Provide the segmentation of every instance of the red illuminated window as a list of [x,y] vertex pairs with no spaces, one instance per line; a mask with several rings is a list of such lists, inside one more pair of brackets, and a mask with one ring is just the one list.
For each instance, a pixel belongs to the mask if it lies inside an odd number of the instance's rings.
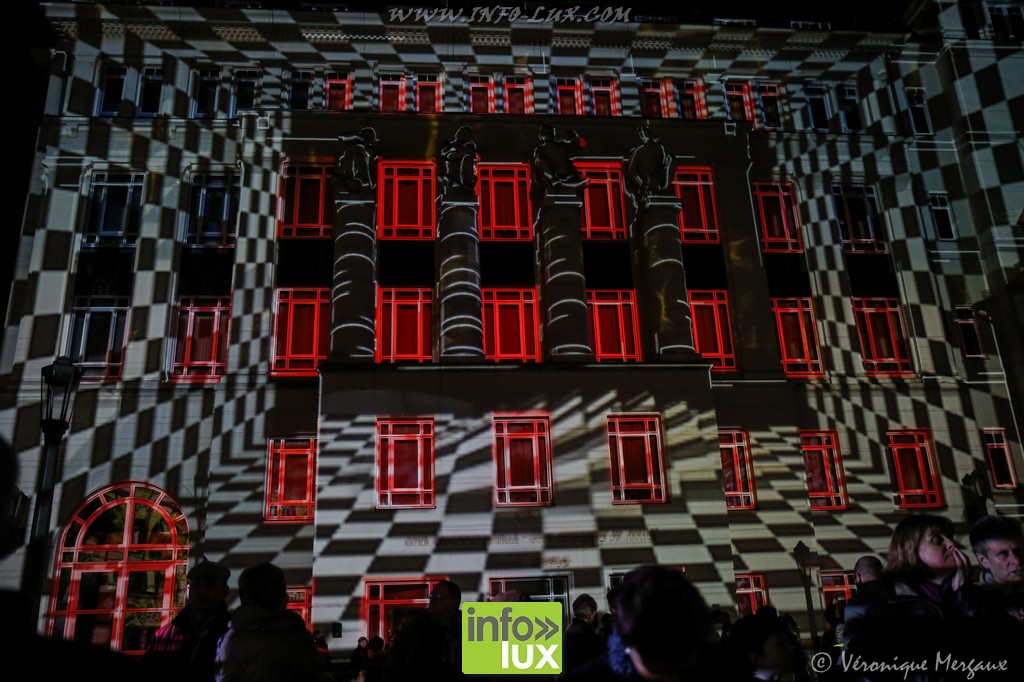
[[495,501],[496,506],[549,505],[553,502],[552,461],[549,418],[545,416],[517,415],[495,415],[493,419],[494,443],[494,454],[496,470]]
[[430,288],[391,288],[379,287],[376,315],[377,338],[376,343],[376,362],[412,361],[425,362],[432,360],[432,296]]
[[180,300],[178,307],[171,380],[179,382],[218,382],[226,369],[228,341],[228,325],[230,314],[230,298],[185,298]]
[[955,320],[961,343],[961,351],[964,356],[969,358],[976,357],[982,358],[986,357],[982,340],[978,321],[973,308],[969,306],[955,306]]
[[841,240],[844,252],[887,252],[887,246],[883,232],[882,223],[873,188],[862,185],[843,185],[833,184],[832,189],[833,202],[839,224]]
[[906,334],[898,302],[891,298],[852,298],[853,307],[865,371],[870,376],[907,376],[913,374],[909,354]]
[[326,288],[286,288],[276,290],[274,333],[272,347],[271,374],[277,376],[316,376],[319,362],[326,359],[329,347],[330,291]]
[[712,175],[710,168],[696,168],[680,167],[675,173],[673,183],[677,195],[681,201],[680,224],[681,238],[682,242],[705,243],[718,243],[720,239],[718,227]]
[[673,86],[671,80],[643,80],[639,82],[642,112],[643,116],[649,118],[670,118],[674,116],[673,105]]
[[485,357],[492,360],[531,361],[540,361],[539,324],[539,313],[536,289],[529,288],[484,288],[482,292],[483,304],[484,347]]
[[726,503],[726,508],[732,510],[746,510],[755,509],[757,505],[754,472],[747,434],[742,431],[730,430],[719,432],[719,439]]
[[469,90],[469,112],[476,114],[490,114],[496,112],[494,84],[492,76],[468,76]]
[[1013,460],[1005,435],[1005,430],[1001,428],[987,428],[982,430],[982,437],[995,489],[1015,489],[1017,485],[1017,477]]
[[822,596],[826,607],[837,601],[847,603],[856,592],[856,588],[853,572],[841,571],[822,571],[820,575]]
[[692,120],[707,119],[707,109],[703,84],[702,80],[685,80],[678,83],[678,88],[680,100],[680,114],[682,118]]
[[381,418],[377,420],[377,451],[376,464],[377,468],[376,483],[377,495],[376,508],[431,508],[435,507],[434,494],[434,423],[432,419]]
[[776,319],[782,364],[787,376],[798,377],[819,377],[824,375],[817,334],[817,330],[811,298],[772,298],[772,305]]
[[780,88],[777,83],[758,83],[756,87],[760,106],[760,117],[757,122],[759,128],[767,130],[779,130],[783,127],[781,121]]
[[736,597],[738,612],[741,617],[754,614],[759,608],[768,604],[769,600],[765,575],[760,573],[736,573]]
[[584,204],[581,216],[581,228],[583,239],[626,239],[626,227],[622,172],[621,167],[597,162],[576,162],[577,169],[589,181],[584,193]]
[[712,362],[712,371],[731,371],[737,369],[732,339],[727,293],[725,290],[690,290],[688,294],[692,317],[695,346],[697,352],[704,358]]
[[582,92],[579,78],[557,78],[553,79],[554,97],[557,108],[557,113],[561,115],[582,115],[583,111]]
[[406,617],[412,613],[421,611],[429,605],[429,594],[432,584],[444,576],[386,580],[366,580],[363,607],[363,620],[367,626],[366,636],[371,637],[380,636],[387,642],[393,641]]
[[597,361],[641,361],[640,341],[635,294],[632,290],[587,290],[590,335]]
[[383,112],[400,112],[405,111],[406,105],[406,77],[402,74],[381,74],[379,78],[379,109]]
[[608,78],[590,78],[590,91],[592,114],[596,116],[621,116],[621,106],[617,80]]
[[301,587],[289,586],[287,589],[287,610],[291,611],[300,616],[308,629],[311,629],[312,622],[311,618],[312,604],[312,589],[308,587]]
[[754,116],[751,92],[749,84],[744,82],[731,81],[724,84],[726,104],[726,116],[728,120],[737,121],[754,121]]
[[667,501],[662,439],[661,417],[657,415],[621,414],[608,416],[607,420],[612,498],[613,504],[646,503],[659,503]]
[[892,458],[895,483],[895,501],[902,509],[923,508],[943,507],[943,497],[940,471],[929,433],[921,430],[899,430],[887,432],[888,446]]
[[505,113],[514,114],[534,114],[534,102],[532,80],[529,76],[505,76],[504,81],[504,97]]
[[378,200],[378,238],[385,239],[429,240],[435,238],[435,168],[431,162],[394,162],[380,162],[379,169]]
[[352,99],[352,79],[351,74],[340,73],[336,72],[327,72],[325,79],[325,99],[326,109],[332,111],[346,111],[351,109]]
[[811,510],[842,510],[847,508],[847,501],[845,481],[845,473],[838,443],[838,437],[836,431],[801,431],[801,445]]
[[300,237],[322,238],[330,236],[333,224],[333,168],[325,165],[288,165],[282,171],[281,193],[279,200],[278,236],[283,238]]
[[269,440],[264,518],[268,521],[281,522],[308,522],[314,519],[315,499],[317,442],[315,438],[275,438]]
[[529,194],[530,171],[528,164],[510,164],[478,163],[477,170],[479,179],[477,189],[480,205],[479,223],[480,227],[480,239],[485,240],[529,240],[533,238],[533,232]]
[[416,91],[416,110],[421,113],[437,113],[443,110],[443,92],[441,79],[439,75],[435,74],[421,74],[417,76]]
[[760,216],[763,250],[767,252],[803,252],[799,218],[793,188],[790,183],[754,183],[754,189],[757,200]]

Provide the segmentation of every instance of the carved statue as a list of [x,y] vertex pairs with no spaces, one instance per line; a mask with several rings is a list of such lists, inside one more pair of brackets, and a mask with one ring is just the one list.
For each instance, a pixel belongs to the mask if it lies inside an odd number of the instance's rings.
[[335,175],[336,187],[340,190],[344,187],[349,192],[357,192],[376,189],[376,168],[375,163],[378,157],[375,148],[377,137],[375,130],[369,126],[354,134],[338,136],[339,141],[346,145],[337,162]]
[[556,137],[555,130],[552,126],[543,125],[538,134],[539,145],[534,149],[533,160],[534,180],[542,189],[567,190],[576,191],[586,185],[586,178],[582,177],[572,161],[572,154],[587,144],[575,130],[569,130],[567,137],[560,139]]
[[663,193],[670,187],[672,158],[661,141],[651,135],[647,126],[641,126],[637,131],[642,143],[630,150],[627,168],[626,186],[635,203],[653,193]]
[[443,160],[443,171],[439,179],[444,191],[457,189],[474,190],[477,180],[475,169],[477,158],[477,148],[471,137],[471,127],[462,125],[456,132],[454,138],[442,148],[441,153]]

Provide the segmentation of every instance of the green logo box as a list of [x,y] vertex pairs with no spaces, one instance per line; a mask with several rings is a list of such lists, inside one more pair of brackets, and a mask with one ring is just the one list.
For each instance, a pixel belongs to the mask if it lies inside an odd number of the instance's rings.
[[462,670],[464,674],[509,675],[549,675],[562,673],[562,605],[554,602],[465,602],[462,608]]

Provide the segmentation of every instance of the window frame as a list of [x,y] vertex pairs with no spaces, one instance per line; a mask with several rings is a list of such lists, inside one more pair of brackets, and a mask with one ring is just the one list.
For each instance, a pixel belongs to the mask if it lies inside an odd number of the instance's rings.
[[737,610],[741,617],[755,614],[757,610],[770,603],[765,573],[735,573]]
[[291,111],[308,111],[314,108],[315,87],[316,76],[313,69],[294,69],[288,73],[287,88],[287,109]]
[[[553,457],[550,418],[548,414],[508,413],[497,412],[492,415],[492,449],[495,467],[494,507],[549,506],[554,503],[554,481],[552,467]],[[511,480],[513,450],[511,441],[528,446],[532,456],[532,480],[526,484],[514,484]]]
[[[841,511],[848,509],[848,497],[844,464],[839,444],[838,432],[834,430],[800,430],[801,448],[808,494],[809,508],[813,511]],[[815,471],[821,471],[820,476],[815,476]],[[819,478],[821,485],[816,484]]]
[[[877,377],[909,377],[914,375],[910,352],[910,342],[903,320],[903,315],[897,299],[880,297],[853,297],[852,302],[856,328],[860,344],[863,366],[868,376]],[[879,352],[877,341],[880,337],[874,333],[876,328],[872,321],[880,315],[884,317],[886,335],[893,352],[885,354]]]
[[811,131],[829,133],[832,116],[828,85],[820,82],[808,82],[804,84],[803,92],[806,105],[807,119],[807,126]]
[[[533,217],[530,195],[531,170],[529,164],[521,163],[489,163],[481,162],[476,165],[478,180],[476,189],[479,205],[479,235],[481,241],[530,241],[534,238]],[[505,203],[512,203],[512,223],[507,225],[498,223],[500,212],[497,208]],[[511,201],[505,202],[505,195],[510,189],[511,193]]]
[[783,90],[782,85],[776,82],[756,81],[753,89],[756,95],[758,104],[758,112],[754,121],[756,129],[766,131],[783,131],[783,121],[782,100]]
[[302,619],[307,630],[312,630],[312,611],[313,591],[311,587],[301,586],[287,586],[286,590],[287,596],[287,610],[292,611]]
[[[931,439],[930,431],[921,429],[900,429],[887,431],[887,445],[894,483],[894,501],[900,509],[939,508],[944,507],[944,498],[941,480],[941,471]],[[910,449],[914,455],[914,465],[916,477],[920,480],[920,487],[912,488],[904,482],[908,477],[898,453]]]
[[[324,109],[330,111],[348,111],[352,109],[353,87],[353,78],[350,72],[328,71],[324,77]],[[334,103],[338,101],[334,92],[337,86],[343,86],[343,94],[340,100],[341,106],[333,106]]]
[[[1018,479],[1014,460],[1009,443],[1006,438],[1005,429],[1001,427],[987,427],[982,429],[982,443],[984,447],[994,490],[1015,490],[1018,486]],[[999,470],[1005,467],[1005,474]]]
[[[745,81],[729,80],[723,82],[726,119],[735,122],[756,122],[753,103],[751,84]],[[736,116],[739,112],[742,116]]]
[[[710,167],[678,167],[673,176],[673,187],[676,195],[683,204],[679,214],[680,240],[684,243],[720,243],[721,238],[717,220],[717,211],[713,172]],[[686,197],[683,196],[684,188],[692,188],[699,207],[694,217],[698,219],[695,226],[688,226],[686,215]]]
[[[277,238],[328,238],[332,234],[334,219],[334,190],[333,181],[334,167],[326,163],[287,163],[283,165],[279,175],[277,230]],[[310,185],[318,185],[317,218],[315,222],[302,222],[301,217],[307,202],[305,193]]]
[[970,358],[987,358],[987,354],[983,342],[979,323],[973,307],[969,306],[954,306],[954,321],[960,337],[960,347],[962,355],[965,359]]
[[[866,131],[866,125],[860,105],[860,99],[858,95],[856,85],[852,84],[840,84],[838,95],[839,110],[842,132],[849,134],[858,134]],[[851,114],[855,115],[857,121],[851,121]],[[854,123],[860,124],[855,126]]]
[[[818,335],[818,331],[813,302],[810,297],[782,297],[771,299],[773,312],[775,316],[780,352],[780,360],[787,377],[798,378],[820,378],[825,376]],[[797,316],[800,339],[793,339],[786,333],[791,327],[784,324],[784,316]],[[790,348],[802,351],[801,355],[792,354]]]
[[[306,524],[314,521],[315,514],[318,441],[316,437],[273,437],[267,439],[267,458],[263,518],[265,523],[280,524]],[[290,469],[289,458],[297,461],[298,471],[305,470],[305,481],[301,495],[290,497],[286,494]],[[284,513],[285,508],[291,509],[293,513]]]
[[[703,120],[708,118],[707,104],[703,80],[699,79],[684,79],[677,84],[677,91],[679,95],[679,110],[680,118],[688,120]],[[688,104],[692,106],[694,115],[688,115]]]
[[[664,442],[662,418],[660,414],[650,413],[615,413],[606,416],[606,426],[609,460],[610,490],[613,505],[628,504],[662,504],[669,502],[669,488],[666,478],[666,456]],[[623,446],[625,442],[636,440],[638,436],[643,440],[645,481],[626,482],[626,453]]]
[[[142,216],[146,195],[146,172],[96,171],[90,178],[88,194],[88,209],[83,234],[83,245],[92,245],[110,242],[119,245],[136,244],[142,223]],[[120,228],[111,230],[105,225],[108,215],[118,216],[117,210],[123,211],[119,220]],[[124,188],[124,203],[119,202],[120,188]]]
[[[378,286],[375,316],[375,363],[417,362],[431,362],[433,358],[433,290],[428,287],[388,287]],[[407,333],[416,333],[415,351],[411,352],[397,353],[399,336]],[[405,325],[400,323],[399,315],[401,311],[413,309],[417,327],[415,332],[405,330]]]
[[[382,113],[400,113],[406,111],[406,99],[407,77],[404,73],[388,72],[381,72],[377,76],[378,86],[377,90],[378,100],[378,111]],[[393,109],[390,104],[390,95],[386,95],[386,89],[392,86],[395,90],[395,100]]]
[[[229,117],[236,118],[243,111],[252,111],[259,108],[260,88],[260,80],[259,71],[254,68],[235,69],[232,74],[229,113]],[[240,102],[242,87],[242,83],[252,83],[251,102]]]
[[[433,161],[382,161],[378,165],[377,216],[377,238],[383,240],[433,240],[436,236],[436,214],[435,207],[436,185],[436,168]],[[407,223],[401,223],[403,206],[415,206],[415,220]],[[412,202],[404,194],[410,184],[415,185],[416,199]]]
[[[65,354],[82,370],[82,382],[108,382],[120,380],[122,374],[127,344],[127,331],[130,313],[129,296],[80,296],[75,298],[70,314],[70,322]],[[110,314],[111,318],[106,326],[107,331],[104,358],[100,360],[88,360],[83,358],[92,329],[92,318],[98,314]]]
[[912,134],[917,137],[929,137],[933,135],[934,131],[929,112],[927,95],[925,89],[920,87],[907,87],[904,91]]
[[758,506],[756,481],[748,432],[743,430],[733,429],[720,429],[718,433],[720,455],[722,464],[723,488],[727,510],[733,511],[742,510],[755,510]]
[[[119,115],[121,104],[125,99],[125,95],[128,82],[128,67],[121,64],[106,64],[103,68],[101,79],[101,87],[96,89],[98,99],[96,107],[97,117],[114,117]],[[119,80],[119,86],[114,86]]]
[[[230,170],[225,172],[191,173],[188,178],[188,210],[183,212],[183,240],[186,245],[208,247],[234,247],[237,237],[237,225],[239,221],[241,185],[239,176]],[[213,191],[219,189],[225,191],[219,204],[221,216],[217,219],[209,218],[207,208],[212,205]],[[208,221],[217,224],[218,220],[220,225],[219,230],[211,230],[206,228]]]
[[[563,76],[561,77],[552,77],[551,82],[551,91],[552,95],[551,100],[554,104],[554,113],[558,115],[568,115],[579,116],[583,115],[583,93],[581,81],[579,77],[573,76],[568,77]],[[572,107],[571,111],[564,111],[562,99],[563,94],[568,94],[572,96]]]
[[[376,484],[375,509],[435,509],[435,425],[433,417],[379,417],[376,422]],[[417,485],[411,488],[398,488],[394,480],[395,458],[394,446],[395,442],[411,442],[416,446]],[[395,433],[395,428],[400,426],[415,429],[400,433]],[[397,495],[407,496],[410,501],[394,501]]]
[[[670,79],[638,79],[641,115],[646,118],[674,118],[673,104],[674,94],[674,85]],[[658,102],[657,112],[651,106],[651,95],[656,95]]]
[[[794,185],[789,182],[754,182],[754,191],[759,213],[761,231],[762,249],[764,253],[802,253],[804,249],[797,201]],[[766,199],[777,198],[779,209],[777,215],[772,211],[767,210]],[[770,226],[777,222],[779,229],[769,230]],[[777,217],[776,221],[770,221],[769,217]],[[769,234],[772,230],[777,234]]]
[[989,24],[989,30],[992,39],[998,41],[1019,41],[1024,40],[1024,8],[1018,5],[989,2],[985,2]]
[[195,80],[194,95],[192,101],[192,118],[215,118],[219,111],[219,105],[222,75],[219,67],[212,68],[211,67],[195,69]]
[[[591,240],[625,240],[628,236],[628,226],[626,217],[623,170],[620,162],[576,161],[575,166],[582,176],[587,179],[587,185],[583,193],[583,205],[580,217],[581,238]],[[606,224],[594,225],[593,217],[607,215]],[[603,197],[599,195],[603,189]]]
[[[874,188],[868,185],[856,183],[847,184],[833,183],[831,190],[832,203],[839,227],[843,253],[888,253],[888,246],[881,211],[879,210]],[[858,202],[864,210],[865,225],[859,225],[852,219],[850,210]],[[853,234],[850,226],[857,227],[859,233]]]
[[822,571],[819,573],[823,605],[826,609],[835,601],[840,601],[845,604],[857,593],[854,571],[829,570],[831,571]]
[[[588,81],[590,93],[590,114],[594,116],[620,116],[622,114],[618,80],[612,77],[591,77]],[[599,93],[607,97],[608,107],[608,113],[599,112],[598,99]]]
[[[231,314],[231,295],[223,297],[209,296],[191,296],[179,298],[175,311],[174,334],[171,345],[171,364],[168,376],[172,383],[217,383],[226,372]],[[209,345],[209,358],[196,359],[195,341],[202,339],[197,329],[200,317],[212,316],[213,323]]]
[[[596,362],[642,362],[642,356],[640,330],[635,290],[587,289],[588,325]],[[613,332],[609,332],[610,339],[599,332],[603,329],[608,330],[608,325],[600,324],[601,320],[607,319],[607,311],[611,311],[614,322],[612,326]],[[615,350],[609,351],[605,350],[606,346]]]
[[[493,76],[476,74],[471,74],[466,77],[467,89],[467,111],[472,114],[492,114],[496,113],[496,108],[495,85]],[[486,105],[484,111],[479,111],[474,107],[475,97],[475,91],[482,88],[486,98]]]
[[936,239],[943,241],[953,241],[957,239],[956,223],[949,201],[948,192],[929,192],[929,208]]
[[[396,636],[405,613],[426,609],[429,604],[429,593],[433,583],[440,579],[447,579],[447,576],[424,576],[426,577],[381,579],[364,578],[364,594],[362,610],[362,619],[367,625],[366,636],[381,636],[386,641]],[[388,598],[388,592],[400,595],[396,598]]]
[[[431,113],[436,114],[444,112],[444,87],[442,75],[438,73],[420,73],[415,75],[415,111],[419,113]],[[427,111],[424,108],[424,94],[432,92],[434,97],[434,109]]]
[[[712,363],[711,372],[733,372],[737,370],[736,356],[731,327],[731,317],[729,313],[728,291],[724,289],[690,289],[687,293],[690,307],[695,350],[702,358]],[[698,322],[697,309],[708,309],[713,320],[715,341],[714,348],[704,349],[700,339],[703,322]]]
[[[498,362],[506,361],[519,362],[541,362],[542,356],[540,326],[540,306],[539,293],[536,287],[483,287],[481,291],[484,353],[486,359]],[[498,340],[508,338],[503,322],[508,320],[508,316],[500,313],[510,307],[518,311],[518,341],[517,345],[520,350],[513,352],[505,352]]]
[[[330,343],[329,330],[331,315],[331,289],[326,287],[285,287],[275,289],[274,296],[273,334],[271,340],[270,376],[298,376],[317,377],[319,363],[327,358]],[[295,350],[296,338],[302,330],[298,330],[295,319],[297,309],[313,307],[314,329],[309,334],[309,352],[300,353]]]
[[[136,109],[138,117],[154,117],[162,115],[164,87],[164,69],[160,67],[143,67],[139,77],[138,92],[136,103]],[[156,100],[155,106],[151,111],[145,107],[155,86]]]
[[[533,80],[530,75],[505,75],[502,80],[503,106],[504,114],[523,115],[530,115],[534,114],[534,97]],[[509,95],[514,92],[521,92],[523,100],[523,111],[513,111],[513,104]]]

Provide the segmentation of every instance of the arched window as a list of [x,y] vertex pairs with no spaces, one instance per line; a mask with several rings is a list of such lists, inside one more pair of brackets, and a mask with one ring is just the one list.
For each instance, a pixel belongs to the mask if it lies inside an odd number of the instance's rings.
[[144,483],[125,482],[109,486],[95,493],[75,512],[63,533],[57,557],[55,585],[50,615],[50,634],[70,640],[105,646],[128,653],[142,653],[153,632],[171,619],[175,611],[184,605],[189,539],[187,520],[179,505],[164,491]]

